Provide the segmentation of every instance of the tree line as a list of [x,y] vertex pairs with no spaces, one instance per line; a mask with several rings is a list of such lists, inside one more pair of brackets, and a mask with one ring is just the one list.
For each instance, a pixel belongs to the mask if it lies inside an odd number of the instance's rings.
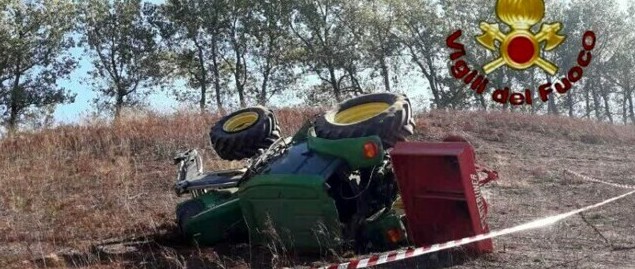
[[[151,91],[166,91],[179,101],[195,103],[202,112],[213,110],[224,112],[232,102],[242,106],[271,103],[272,98],[301,98],[308,104],[337,101],[360,94],[380,91],[401,92],[409,81],[421,81],[414,91],[427,97],[427,107],[435,109],[515,110],[530,113],[545,113],[597,119],[603,121],[635,124],[635,108],[633,104],[635,49],[635,4],[631,0],[625,8],[615,0],[603,1],[601,5],[592,0],[546,1],[546,16],[541,23],[562,22],[567,40],[557,49],[543,54],[564,71],[575,65],[581,45],[580,39],[585,31],[594,30],[598,37],[592,64],[570,92],[563,95],[553,94],[546,103],[537,102],[530,106],[511,106],[495,103],[488,94],[477,94],[452,77],[447,37],[458,29],[463,31],[462,41],[468,49],[465,57],[470,63],[484,65],[497,55],[479,46],[474,37],[482,33],[478,26],[483,21],[500,24],[503,32],[510,29],[496,18],[495,1],[375,0],[167,0],[159,5],[138,0],[0,0],[0,118],[6,130],[16,130],[24,120],[49,117],[56,105],[74,102],[74,93],[60,86],[62,80],[68,80],[77,66],[80,57],[90,59],[91,67],[84,87],[100,93],[96,103],[104,111],[111,111],[116,119],[124,112],[123,108],[138,106]],[[504,67],[489,75],[491,87],[510,86],[518,91],[559,80],[537,67],[520,72]],[[176,86],[175,81],[182,81],[185,85]]]

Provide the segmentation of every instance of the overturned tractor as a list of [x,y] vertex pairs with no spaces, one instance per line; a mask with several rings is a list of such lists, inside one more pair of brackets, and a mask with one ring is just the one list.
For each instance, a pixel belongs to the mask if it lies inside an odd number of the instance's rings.
[[[175,188],[177,194],[191,193],[191,198],[179,204],[176,211],[179,228],[184,235],[202,245],[211,245],[234,238],[245,238],[252,244],[267,244],[273,237],[290,249],[302,252],[324,252],[328,250],[352,249],[358,252],[377,251],[415,245],[426,245],[488,232],[486,220],[487,206],[480,192],[480,186],[497,175],[491,172],[484,176],[475,164],[475,154],[471,145],[460,138],[451,137],[446,141],[435,143],[405,142],[407,137],[414,133],[414,123],[410,101],[406,96],[387,93],[364,95],[345,101],[335,108],[310,120],[292,137],[282,137],[274,112],[261,106],[239,110],[223,118],[214,125],[210,133],[211,142],[218,155],[225,160],[247,160],[246,168],[204,173],[201,159],[195,149],[179,154],[175,160],[179,167],[179,174]],[[467,249],[475,253],[492,252],[492,241],[484,240],[468,245]]]

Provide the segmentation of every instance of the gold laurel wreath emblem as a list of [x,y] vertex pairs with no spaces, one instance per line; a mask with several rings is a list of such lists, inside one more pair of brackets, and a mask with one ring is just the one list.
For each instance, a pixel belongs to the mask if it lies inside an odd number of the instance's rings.
[[510,27],[511,31],[506,34],[501,31],[498,24],[494,23],[481,22],[480,27],[483,31],[482,35],[476,37],[477,42],[484,47],[492,51],[496,51],[496,41],[500,42],[499,51],[501,56],[497,59],[487,64],[483,68],[485,73],[489,74],[502,66],[506,65],[517,70],[524,70],[535,65],[541,68],[551,75],[555,75],[558,70],[558,66],[541,57],[541,43],[545,43],[544,50],[550,51],[561,45],[564,41],[566,37],[558,33],[562,28],[562,24],[558,22],[547,24],[542,24],[540,31],[535,35],[530,29],[543,20],[545,11],[545,5],[544,0],[497,0],[496,13],[499,19]]

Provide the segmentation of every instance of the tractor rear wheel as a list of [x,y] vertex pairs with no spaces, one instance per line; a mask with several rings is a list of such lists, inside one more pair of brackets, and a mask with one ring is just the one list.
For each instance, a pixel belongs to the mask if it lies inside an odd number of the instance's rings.
[[260,149],[266,149],[280,137],[280,129],[276,119],[272,111],[262,106],[257,106],[239,110],[229,115],[224,117],[213,126],[210,133],[211,142],[216,152],[222,159],[229,160],[239,160],[252,157],[257,154]]
[[318,137],[333,139],[352,138],[376,135],[380,137],[385,148],[391,148],[399,141],[404,141],[406,137],[413,134],[415,126],[410,101],[405,95],[400,95],[389,93],[377,93],[357,97],[347,100],[334,109],[327,112],[316,120],[315,125],[315,130]]

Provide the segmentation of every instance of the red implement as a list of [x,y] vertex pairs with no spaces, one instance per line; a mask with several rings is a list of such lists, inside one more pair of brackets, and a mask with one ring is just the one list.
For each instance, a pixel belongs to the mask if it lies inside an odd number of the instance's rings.
[[[453,240],[485,233],[489,231],[485,218],[487,211],[485,201],[480,192],[480,185],[489,180],[493,179],[494,174],[490,174],[486,180],[481,180],[477,172],[474,149],[469,143],[461,142],[428,143],[410,142],[400,142],[390,153],[405,209],[409,236],[417,246],[424,246]],[[493,248],[492,241],[489,239],[467,245],[467,250],[476,254],[492,252]]]

